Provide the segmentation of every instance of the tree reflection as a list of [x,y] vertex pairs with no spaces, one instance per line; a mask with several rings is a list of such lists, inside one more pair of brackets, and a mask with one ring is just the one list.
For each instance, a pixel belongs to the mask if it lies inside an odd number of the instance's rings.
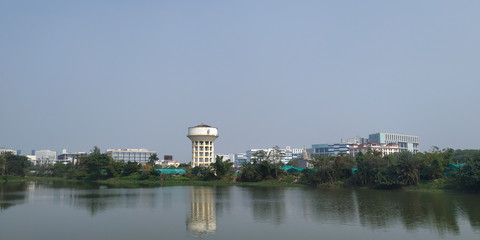
[[432,226],[435,228],[440,235],[450,233],[455,235],[459,235],[459,228],[457,220],[456,208],[452,198],[446,193],[433,193],[411,192],[401,192],[401,194],[397,194],[397,202],[399,206],[399,215],[406,229],[412,231],[421,228]]
[[22,181],[23,182],[16,182],[0,183],[0,210],[3,211],[17,204],[21,204],[25,202],[26,196],[25,192],[27,189],[27,183]]
[[230,213],[232,206],[232,198],[231,200],[232,191],[231,193],[232,188],[227,186],[215,186],[217,187],[214,187],[215,200],[214,198],[215,203],[215,207],[216,217],[222,217],[225,211]]
[[284,194],[285,188],[281,187],[249,187],[247,188],[250,198],[254,219],[258,221],[275,222],[273,223],[280,224],[285,221],[285,198]]
[[434,229],[440,235],[450,234],[459,235],[460,231],[458,220],[459,215],[465,215],[470,221],[471,226],[476,229],[480,229],[480,208],[477,207],[480,196],[439,192],[415,192],[395,191],[328,189],[308,189],[303,192],[302,196],[304,216],[320,222],[339,223],[350,225],[354,225],[358,222],[361,226],[369,227],[373,229],[381,228],[386,229],[394,228],[401,224],[407,231],[415,231],[421,229]]
[[65,192],[69,196],[60,197],[63,199],[70,199],[70,204],[79,207],[89,210],[91,216],[94,216],[101,212],[111,209],[120,208],[139,208],[143,207],[148,208],[155,208],[155,199],[156,195],[153,188],[125,189],[110,189],[105,186],[99,189],[81,190],[72,189],[70,192]]
[[476,194],[463,194],[456,197],[456,202],[459,210],[461,214],[468,218],[469,222],[473,229],[478,230],[476,231],[480,230],[480,208],[478,205],[480,201],[480,195]]
[[395,194],[390,194],[394,192],[389,192],[377,190],[361,190],[356,192],[358,213],[360,224],[363,226],[369,226],[375,228],[386,228],[394,226],[399,220],[398,212],[399,210],[397,199]]
[[309,189],[306,191],[302,191],[303,211],[306,218],[311,218],[316,221],[325,222],[336,222],[345,224],[350,222],[355,221],[355,211],[356,207],[355,202],[355,198],[351,190],[335,189],[324,189],[320,190],[316,189]]

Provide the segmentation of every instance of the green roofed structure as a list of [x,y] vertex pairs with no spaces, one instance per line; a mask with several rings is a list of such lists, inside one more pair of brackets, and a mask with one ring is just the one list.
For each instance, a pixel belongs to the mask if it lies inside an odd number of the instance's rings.
[[156,169],[156,172],[159,174],[173,175],[172,174],[182,175],[186,173],[185,169]]

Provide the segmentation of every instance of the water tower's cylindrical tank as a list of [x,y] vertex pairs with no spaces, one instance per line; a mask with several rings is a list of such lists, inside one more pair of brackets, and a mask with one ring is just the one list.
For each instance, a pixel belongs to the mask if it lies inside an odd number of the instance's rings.
[[204,124],[200,124],[200,125],[188,128],[188,137],[192,142],[192,167],[201,166],[207,166],[214,162],[215,158],[214,151],[214,141],[218,136],[218,129]]

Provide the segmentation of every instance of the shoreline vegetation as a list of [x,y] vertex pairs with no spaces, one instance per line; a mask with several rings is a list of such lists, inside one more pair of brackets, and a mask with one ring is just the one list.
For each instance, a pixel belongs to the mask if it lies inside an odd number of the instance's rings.
[[386,189],[369,186],[348,186],[341,182],[334,184],[321,184],[314,186],[310,186],[296,182],[290,182],[274,180],[265,180],[257,182],[236,182],[221,180],[204,181],[200,180],[191,180],[170,178],[167,180],[140,180],[129,177],[122,177],[103,180],[80,180],[57,177],[20,176],[10,176],[2,178],[1,184],[19,182],[35,181],[36,182],[57,182],[86,184],[109,185],[122,188],[153,187],[176,186],[221,186],[270,187],[306,187],[322,189],[333,189],[337,188],[348,189],[369,189],[403,191],[466,191],[462,189],[454,186],[455,181],[451,179],[432,180],[421,182],[420,184],[412,186],[405,186],[396,188]]
[[[76,164],[59,162],[53,165],[45,166],[31,166],[26,157],[5,153],[0,154],[1,182],[36,181],[71,182],[82,184],[103,184],[120,187],[191,186],[200,185],[223,186],[261,186],[335,188],[399,190],[410,191],[423,191],[427,190],[442,191],[447,190],[471,192],[480,192],[480,150],[459,150],[434,148],[429,152],[414,154],[410,152],[404,152],[383,156],[377,152],[360,153],[355,157],[348,155],[329,156],[321,157],[316,155],[312,161],[313,168],[305,168],[300,171],[288,169],[279,161],[279,154],[267,154],[261,151],[255,153],[251,163],[244,164],[241,168],[233,168],[233,163],[226,161],[217,156],[215,163],[208,167],[191,167],[187,164],[183,164],[176,169],[182,174],[163,174],[154,163],[158,159],[156,155],[151,158],[149,163],[141,165],[135,162],[123,162],[115,161],[95,147],[93,153],[88,156],[78,159]],[[295,166],[296,162],[292,161],[287,165]]]

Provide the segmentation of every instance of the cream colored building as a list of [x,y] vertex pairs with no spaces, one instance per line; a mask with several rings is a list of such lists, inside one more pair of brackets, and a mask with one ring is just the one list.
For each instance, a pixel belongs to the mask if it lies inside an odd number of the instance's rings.
[[192,159],[191,163],[192,167],[201,166],[208,166],[215,162],[214,145],[214,141],[218,136],[218,129],[204,124],[201,124],[196,126],[188,128],[188,137],[192,142]]

